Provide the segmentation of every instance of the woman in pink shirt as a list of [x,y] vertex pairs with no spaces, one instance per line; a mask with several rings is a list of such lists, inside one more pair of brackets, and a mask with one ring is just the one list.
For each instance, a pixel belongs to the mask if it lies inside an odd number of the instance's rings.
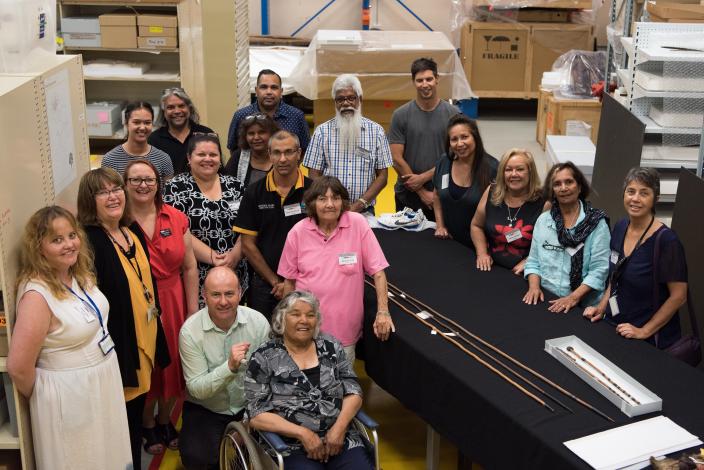
[[285,294],[295,290],[307,290],[316,295],[320,301],[322,316],[322,331],[333,335],[343,344],[347,355],[353,364],[355,345],[362,333],[364,311],[363,302],[364,280],[365,273],[373,277],[377,296],[377,312],[374,324],[374,334],[382,341],[387,340],[394,327],[388,308],[387,282],[384,269],[389,266],[374,234],[363,215],[349,211],[350,205],[348,191],[336,177],[322,176],[316,179],[304,196],[308,217],[297,223],[288,234],[278,269],[278,274],[285,278]]

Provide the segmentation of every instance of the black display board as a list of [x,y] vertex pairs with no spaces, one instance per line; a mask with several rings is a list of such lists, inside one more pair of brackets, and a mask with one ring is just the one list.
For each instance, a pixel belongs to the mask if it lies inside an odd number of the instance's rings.
[[629,169],[640,164],[644,137],[645,125],[627,109],[606,93],[603,98],[592,181],[592,194],[590,198],[594,206],[606,211],[613,223],[626,216],[623,204],[623,180]]
[[[699,325],[700,337],[704,338],[704,286],[704,270],[701,263],[704,259],[704,226],[701,222],[701,217],[704,212],[702,208],[702,201],[704,201],[704,180],[696,176],[692,171],[682,168],[680,172],[676,198],[672,220],[672,229],[676,232],[684,247],[688,268],[688,284],[695,310],[698,314],[696,318]],[[689,315],[685,314],[685,309],[682,309],[680,315],[682,319],[684,329],[688,331],[690,326]]]

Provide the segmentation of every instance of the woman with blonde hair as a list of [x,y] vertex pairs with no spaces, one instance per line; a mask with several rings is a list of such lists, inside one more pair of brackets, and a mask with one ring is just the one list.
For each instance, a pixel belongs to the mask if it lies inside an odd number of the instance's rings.
[[17,313],[7,365],[9,374],[20,392],[29,400],[37,467],[58,469],[99,468],[122,470],[131,466],[130,443],[118,361],[107,328],[109,309],[108,301],[96,285],[90,250],[85,234],[72,214],[58,205],[39,209],[26,224],[20,252],[20,270],[17,281]]
[[498,166],[496,181],[485,190],[471,224],[471,237],[476,249],[477,259],[476,268],[483,271],[489,271],[494,263],[512,270],[517,275],[521,275],[530,250],[533,227],[539,215],[549,207],[542,197],[541,183],[532,153],[524,149],[512,148],[504,154]]

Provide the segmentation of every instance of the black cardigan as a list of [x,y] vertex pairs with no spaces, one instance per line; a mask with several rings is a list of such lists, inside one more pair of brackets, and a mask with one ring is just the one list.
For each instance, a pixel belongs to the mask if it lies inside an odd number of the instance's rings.
[[[138,387],[137,371],[139,367],[139,357],[133,311],[132,307],[128,280],[113,244],[103,229],[97,226],[85,226],[85,230],[93,249],[97,282],[98,287],[108,300],[110,307],[108,322],[108,330],[114,342],[123,384],[124,387]],[[162,325],[159,318],[157,326],[157,331],[155,359],[156,365],[163,368],[170,364],[170,357]],[[149,259],[149,254],[144,236],[138,225],[134,224],[130,226]],[[155,300],[159,309],[156,281],[152,275],[154,290]]]

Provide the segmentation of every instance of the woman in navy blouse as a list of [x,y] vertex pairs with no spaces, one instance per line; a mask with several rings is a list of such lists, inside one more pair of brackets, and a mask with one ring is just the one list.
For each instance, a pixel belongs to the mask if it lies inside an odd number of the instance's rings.
[[659,175],[655,169],[635,167],[628,172],[624,182],[624,204],[628,217],[618,222],[612,230],[609,285],[599,305],[585,308],[584,316],[594,322],[606,317],[617,324],[616,331],[625,338],[644,339],[662,349],[666,349],[679,339],[681,334],[678,310],[687,300],[687,269],[683,247],[674,231],[655,218],[655,204],[659,196],[660,184]]

